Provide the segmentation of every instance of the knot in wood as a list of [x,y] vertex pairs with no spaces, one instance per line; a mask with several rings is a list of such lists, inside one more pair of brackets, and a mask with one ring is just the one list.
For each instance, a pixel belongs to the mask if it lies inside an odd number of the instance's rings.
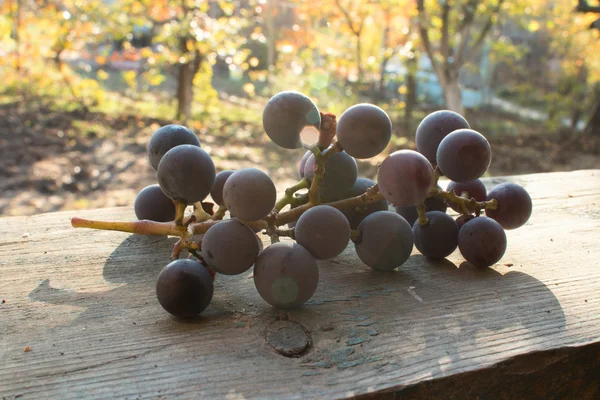
[[296,357],[301,355],[310,346],[311,342],[310,336],[307,330],[300,324],[296,322],[287,320],[279,320],[270,325],[266,333],[266,342],[280,354],[287,357]]

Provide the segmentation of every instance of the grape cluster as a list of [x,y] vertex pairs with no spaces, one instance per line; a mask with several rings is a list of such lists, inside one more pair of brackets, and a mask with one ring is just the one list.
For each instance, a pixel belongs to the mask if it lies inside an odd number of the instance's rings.
[[[298,163],[299,182],[286,190],[284,196],[277,201],[275,183],[260,169],[250,168],[217,172],[214,163],[192,131],[180,125],[167,125],[154,132],[148,146],[149,161],[157,173],[158,185],[147,186],[137,196],[133,207],[139,221],[132,224],[91,221],[73,218],[73,226],[151,234],[167,234],[181,237],[173,248],[172,261],[159,274],[156,286],[158,300],[167,312],[183,318],[195,317],[207,307],[213,295],[213,281],[218,274],[237,275],[253,269],[254,282],[259,295],[272,306],[283,309],[301,306],[313,296],[319,283],[319,261],[342,255],[352,240],[358,258],[375,271],[392,271],[406,262],[415,248],[425,257],[436,260],[446,258],[457,249],[468,262],[480,267],[489,267],[501,259],[507,247],[506,229],[515,229],[525,224],[532,213],[532,200],[524,188],[512,183],[501,183],[488,192],[480,179],[491,163],[491,146],[484,136],[471,128],[464,117],[447,110],[432,113],[421,122],[416,132],[417,151],[401,150],[393,152],[381,162],[375,181],[359,176],[356,159],[374,158],[389,146],[393,126],[385,111],[373,104],[357,104],[345,111],[337,123],[334,115],[320,112],[311,99],[301,93],[288,91],[277,94],[269,100],[263,112],[263,129],[275,144],[290,150],[307,149]],[[317,144],[304,143],[303,134],[308,128],[320,132]],[[266,234],[272,243],[265,247],[256,233]],[[442,175],[451,180],[444,191],[438,181]],[[179,258],[184,248],[189,254],[188,258]],[[191,214],[185,212],[188,206],[194,207]],[[448,208],[459,215],[448,214]]]

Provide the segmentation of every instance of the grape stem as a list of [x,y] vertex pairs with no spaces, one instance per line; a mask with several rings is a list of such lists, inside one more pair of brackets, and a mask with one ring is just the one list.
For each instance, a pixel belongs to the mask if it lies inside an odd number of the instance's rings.
[[494,210],[497,209],[498,204],[496,199],[492,199],[488,201],[479,202],[473,198],[469,198],[468,194],[459,196],[454,193],[454,191],[444,191],[436,188],[429,194],[428,198],[436,195],[442,197],[446,203],[455,205],[463,215],[479,214],[482,209],[490,209]]
[[312,205],[317,205],[321,203],[320,194],[320,185],[325,173],[325,165],[326,161],[337,153],[343,151],[342,145],[337,142],[333,146],[322,153],[319,146],[312,147],[311,150],[315,158],[315,167],[313,176],[308,195],[308,203]]
[[183,225],[183,220],[185,213],[185,209],[187,208],[187,204],[186,202],[178,201],[174,201],[175,206],[176,208],[176,212],[175,221],[176,225],[181,226]]
[[351,230],[350,234],[350,238],[353,243],[357,243],[361,241],[361,235],[360,230],[356,229],[357,230]]
[[148,220],[144,220],[131,222],[101,221],[84,219],[82,218],[75,217],[71,219],[71,225],[75,228],[83,228],[103,230],[118,231],[138,234],[155,235],[182,236],[188,231],[183,225],[178,225],[174,222],[157,222]]
[[320,149],[325,149],[329,147],[336,134],[337,124],[336,118],[335,114],[330,113],[326,113],[320,112],[321,118],[321,122],[319,136],[318,140],[317,145]]
[[310,182],[307,178],[303,178],[303,179],[294,185],[286,189],[283,197],[276,203],[275,208],[277,212],[281,211],[286,205],[291,204],[295,201],[296,197],[294,195],[298,190],[305,189],[309,188]]
[[[361,195],[354,197],[324,204],[341,210],[351,208],[355,208],[378,202],[384,198],[379,190],[378,185],[374,185]],[[275,225],[280,226],[295,221],[307,210],[314,206],[310,202],[293,209],[279,214],[275,220]]]
[[424,203],[422,203],[416,206],[418,214],[418,220],[419,226],[423,227],[429,224],[429,221],[426,215],[426,208]]
[[201,202],[197,202],[193,204],[194,208],[194,209],[193,213],[189,216],[188,216],[186,220],[184,217],[183,224],[185,225],[189,225],[190,223],[197,222],[207,221],[213,217],[204,211],[203,207]]
[[275,233],[279,236],[283,236],[293,238],[291,239],[295,239],[295,232],[294,228],[290,228],[292,229],[276,229]]
[[182,238],[173,245],[173,249],[170,257],[171,261],[178,259],[182,250],[186,249],[191,252],[191,250],[200,250],[201,246],[201,241],[196,242],[187,240],[187,239]]
[[227,208],[225,205],[220,205],[216,212],[214,214],[211,218],[211,219],[216,220],[222,220],[225,215]]

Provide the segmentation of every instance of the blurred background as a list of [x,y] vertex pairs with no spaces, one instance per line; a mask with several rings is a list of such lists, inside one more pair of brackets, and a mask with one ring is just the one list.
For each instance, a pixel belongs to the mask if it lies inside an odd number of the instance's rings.
[[[269,173],[280,189],[298,180],[296,164],[305,151],[284,150],[271,143],[261,127],[262,108],[271,95],[283,90],[298,90],[310,96],[321,110],[340,114],[350,105],[369,101],[385,109],[393,120],[394,136],[385,154],[403,148],[414,148],[415,127],[427,113],[444,108],[463,113],[473,128],[488,137],[494,151],[489,175],[519,174],[600,167],[600,2],[578,0],[199,0],[0,0],[0,215],[28,215],[51,211],[130,205],[140,189],[157,181],[146,157],[146,145],[151,134],[163,124],[184,123],[199,136],[202,147],[212,155],[218,170],[257,167]],[[372,179],[383,156],[358,162],[361,175]]]

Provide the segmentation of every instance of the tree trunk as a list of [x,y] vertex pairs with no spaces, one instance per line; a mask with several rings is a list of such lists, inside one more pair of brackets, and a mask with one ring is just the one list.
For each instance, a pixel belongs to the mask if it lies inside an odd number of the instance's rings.
[[405,136],[410,137],[414,137],[413,126],[413,112],[417,102],[417,82],[416,75],[418,68],[417,55],[416,52],[413,58],[407,60],[406,88],[405,111],[404,126]]
[[267,86],[270,91],[272,78],[271,73],[272,67],[274,67],[276,62],[276,54],[277,35],[275,19],[277,3],[275,0],[267,0],[267,11],[265,17],[265,30],[267,42],[267,71],[270,71],[266,74]]
[[446,79],[441,81],[445,103],[446,108],[459,114],[464,115],[464,110],[462,102],[462,95],[458,80],[458,74],[453,74],[451,73],[447,75]]
[[377,93],[378,100],[383,101],[386,99],[386,89],[385,85],[386,81],[386,68],[390,58],[386,53],[387,53],[389,45],[389,39],[391,20],[390,10],[387,6],[385,9],[385,25],[383,30],[382,39],[382,51],[384,55],[380,64],[379,73],[378,95]]
[[16,69],[19,73],[21,70],[21,59],[20,48],[21,44],[20,41],[21,19],[21,0],[17,0],[16,4],[15,39],[15,47]]
[[600,135],[600,96],[597,91],[596,101],[595,101],[587,123],[583,133],[590,135]]
[[380,64],[379,81],[377,91],[378,91],[377,96],[377,100],[381,101],[385,101],[386,97],[387,99],[386,92],[386,69],[389,59],[389,57],[383,57],[383,58]]
[[361,33],[359,32],[356,36],[356,51],[357,73],[357,83],[362,83],[363,76],[362,63],[362,59],[361,52],[362,54],[361,45],[362,47],[361,40]]
[[[202,57],[197,50],[188,55],[193,58],[187,60],[186,63],[179,64],[177,88],[177,108],[176,119],[186,121],[191,117],[191,107],[194,95],[193,84],[195,76],[199,70],[202,62]],[[186,40],[182,39],[183,45],[184,49]]]

